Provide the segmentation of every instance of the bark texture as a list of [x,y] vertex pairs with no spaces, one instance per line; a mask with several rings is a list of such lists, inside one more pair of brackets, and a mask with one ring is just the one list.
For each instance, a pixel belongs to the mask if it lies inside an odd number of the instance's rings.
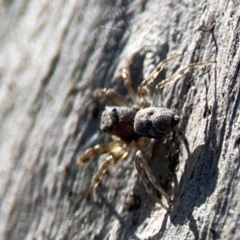
[[[0,28],[0,211],[0,239],[192,239],[240,239],[240,183],[239,179],[240,159],[240,72],[240,4],[238,0],[181,1],[137,0],[130,1],[112,0],[89,1],[79,0],[35,1],[20,0],[16,1],[1,1]],[[129,64],[135,89],[161,60],[180,52],[184,53],[183,59],[170,62],[158,80],[171,76],[177,69],[193,62],[216,61],[210,68],[195,69],[175,83],[163,90],[158,104],[171,108],[182,118],[174,132],[164,139],[155,142],[147,160],[158,181],[174,199],[170,215],[148,196],[137,174],[134,164],[134,150],[127,159],[110,168],[98,189],[100,201],[95,205],[90,194],[92,178],[106,155],[95,158],[85,165],[80,172],[75,163],[85,149],[96,144],[109,141],[109,136],[98,131],[101,113],[108,102],[93,100],[92,95],[96,88],[111,87],[126,97],[126,93],[121,80],[121,68]],[[180,132],[188,139],[183,141]]]

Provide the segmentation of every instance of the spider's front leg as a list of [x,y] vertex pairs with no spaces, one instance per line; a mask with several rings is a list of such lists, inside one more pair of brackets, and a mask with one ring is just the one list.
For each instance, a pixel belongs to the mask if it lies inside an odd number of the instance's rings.
[[[135,160],[135,164],[138,172],[142,179],[144,185],[149,196],[151,197],[157,202],[166,210],[169,212],[170,212],[170,205],[172,201],[171,197],[167,194],[165,190],[157,183],[156,179],[152,174],[150,169],[146,161],[142,151],[138,150],[136,154]],[[168,205],[167,207],[153,192],[152,186],[161,194],[166,198]]]
[[181,54],[177,54],[173,56],[160,62],[158,65],[150,75],[140,84],[139,88],[138,88],[141,95],[148,101],[151,99],[148,87],[149,87],[150,84],[154,82],[159,74],[163,69],[166,64],[171,61],[179,57],[180,57],[184,56]]
[[159,89],[163,88],[168,85],[171,84],[176,81],[181,77],[190,71],[191,69],[200,67],[205,66],[211,65],[215,63],[214,61],[206,61],[208,62],[198,63],[194,63],[190,64],[187,66],[183,68],[179,71],[170,77],[166,79],[160,83],[156,86],[156,90]]
[[170,77],[159,83],[155,88],[153,98],[155,101],[160,102],[160,100],[156,98],[161,89],[168,85],[173,83],[180,79],[183,75],[187,74],[191,69],[206,66],[211,65],[215,63],[214,61],[206,61],[208,62],[198,63],[192,63],[185,67],[180,70]]

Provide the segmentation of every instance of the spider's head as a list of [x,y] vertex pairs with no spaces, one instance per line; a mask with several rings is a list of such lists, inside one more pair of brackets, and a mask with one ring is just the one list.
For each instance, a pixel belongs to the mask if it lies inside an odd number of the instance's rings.
[[178,123],[180,118],[174,112],[167,108],[159,107],[147,107],[149,108],[144,108],[138,111],[136,114],[134,122],[134,131],[139,135],[144,136],[150,138],[160,138],[164,136],[166,134]]

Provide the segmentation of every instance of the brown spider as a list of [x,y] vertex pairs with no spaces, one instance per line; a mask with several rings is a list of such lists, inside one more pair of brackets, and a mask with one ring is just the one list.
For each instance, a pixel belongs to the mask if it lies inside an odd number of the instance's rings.
[[[160,101],[156,97],[158,96],[161,89],[169,84],[174,82],[189,71],[190,69],[213,64],[214,62],[210,61],[202,63],[193,63],[183,68],[175,74],[156,85],[152,98],[150,95],[149,85],[153,82],[169,61],[182,56],[182,54],[178,54],[162,61],[150,75],[139,85],[137,93],[131,86],[131,81],[128,70],[124,67],[122,75],[125,87],[132,101],[131,105],[113,89],[99,89],[95,91],[94,96],[98,98],[106,98],[111,100],[116,106],[110,107],[106,107],[104,112],[102,113],[100,126],[101,130],[112,135],[113,140],[106,144],[97,145],[92,148],[87,149],[83,155],[78,159],[77,164],[80,169],[91,158],[105,153],[109,153],[106,159],[99,168],[93,179],[93,187],[92,192],[94,201],[97,201],[96,188],[100,183],[109,166],[114,164],[120,160],[125,159],[133,147],[137,148],[135,163],[137,170],[142,179],[144,185],[148,194],[166,210],[170,211],[171,198],[161,186],[159,186],[148,165],[145,157],[146,151],[146,146],[149,145],[152,138],[161,138],[173,128],[179,121],[179,117],[172,110],[162,107],[156,107],[155,103]],[[152,186],[167,199],[168,207],[157,197],[153,193]]]

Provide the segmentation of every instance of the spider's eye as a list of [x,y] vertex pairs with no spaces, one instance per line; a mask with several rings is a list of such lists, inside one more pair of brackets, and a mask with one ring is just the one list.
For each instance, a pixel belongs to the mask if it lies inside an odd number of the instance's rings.
[[178,123],[180,119],[179,116],[178,116],[174,114],[171,118],[171,128],[172,128]]
[[163,136],[170,130],[179,122],[179,118],[174,112],[169,109],[160,107],[151,107],[147,108],[144,108],[138,111],[135,117],[134,122],[134,131],[139,135],[151,138],[160,138]]
[[150,116],[154,114],[154,111],[150,110],[151,111],[147,112],[148,116]]

